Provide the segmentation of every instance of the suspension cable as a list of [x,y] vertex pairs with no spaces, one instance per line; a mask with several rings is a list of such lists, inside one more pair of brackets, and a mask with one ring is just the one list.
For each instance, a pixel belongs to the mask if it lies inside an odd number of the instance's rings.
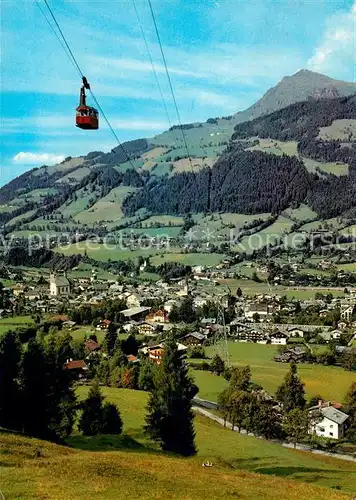
[[156,21],[155,16],[151,2],[151,0],[147,0],[149,5],[154,25],[156,34],[160,48],[162,58],[165,68],[167,78],[172,96],[176,112],[180,129],[182,134],[184,144],[186,149],[190,164],[192,170],[193,168],[191,159],[185,133],[182,125],[179,111],[177,103],[175,96],[174,91],[169,72],[161,41]]
[[[154,64],[150,49],[148,43],[140,16],[137,8],[136,1],[132,0],[133,5],[135,12],[137,20],[145,46],[152,70],[160,96],[165,112],[170,128],[172,128],[172,123],[169,114],[166,101],[164,97],[163,93],[158,77]],[[175,143],[177,139],[174,128],[172,131]]]
[[[64,47],[62,42],[61,45],[66,54],[76,69],[81,78],[85,77],[69,45],[59,24],[56,19],[54,14],[47,0],[43,0],[61,36],[65,46]],[[131,159],[129,155],[121,142],[118,137],[109,120],[103,110],[96,97],[91,89],[88,89],[91,95],[105,121],[109,128],[125,155],[127,160],[130,164],[133,169],[135,168]],[[56,35],[57,39],[60,41],[59,35],[55,32],[54,28],[45,15],[42,9],[40,8],[41,11],[52,30]],[[39,7],[40,7],[38,0],[36,1]]]

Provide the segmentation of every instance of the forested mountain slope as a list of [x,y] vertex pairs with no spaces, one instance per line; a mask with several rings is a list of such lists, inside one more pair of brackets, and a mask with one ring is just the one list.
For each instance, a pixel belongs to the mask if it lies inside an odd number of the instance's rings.
[[[153,138],[129,141],[107,153],[96,150],[80,158],[67,157],[61,164],[33,169],[23,174],[0,189],[0,221],[8,232],[29,228],[55,226],[55,230],[71,230],[77,226],[114,225],[125,218],[142,214],[183,214],[189,212],[227,211],[245,213],[278,212],[291,205],[303,201],[312,207],[323,217],[339,214],[354,207],[354,152],[356,139],[355,120],[355,98],[340,97],[356,90],[356,84],[333,80],[325,76],[303,70],[292,76],[284,78],[277,86],[270,90],[253,106],[244,112],[226,118],[209,118],[206,123],[185,124],[183,128],[191,160],[189,160],[181,129],[175,127]],[[329,202],[333,192],[346,192],[344,197]],[[288,103],[304,99],[308,100],[283,108]],[[242,119],[251,120],[255,115],[259,118],[239,124]],[[279,110],[266,116],[265,112],[275,109]]]
[[[356,206],[356,142],[352,134],[349,141],[333,140],[328,141],[318,138],[321,129],[331,125],[338,120],[346,120],[351,126],[356,118],[356,94],[350,97],[302,102],[258,119],[236,126],[230,145],[212,168],[197,172],[188,172],[179,176],[148,181],[143,190],[138,191],[124,202],[124,212],[128,215],[132,215],[139,209],[145,208],[151,212],[181,214],[190,211],[260,213],[267,212],[278,213],[292,204],[298,204],[303,201],[308,203],[321,217],[329,217],[337,215]],[[317,161],[348,164],[349,175],[338,176],[321,171],[308,172],[305,162],[308,158]],[[275,154],[259,146],[262,138],[278,139],[280,149],[295,142],[295,154]]]

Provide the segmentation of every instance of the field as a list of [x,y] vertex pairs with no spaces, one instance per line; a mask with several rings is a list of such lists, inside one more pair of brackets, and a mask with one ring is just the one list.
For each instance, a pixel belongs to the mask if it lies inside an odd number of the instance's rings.
[[250,253],[254,250],[262,247],[267,245],[272,245],[281,237],[289,232],[293,224],[292,220],[283,216],[279,216],[277,220],[272,224],[266,228],[250,236],[243,237],[241,241],[235,248],[236,251],[244,251]]
[[74,217],[75,220],[84,223],[103,221],[115,221],[119,219],[123,216],[122,207],[122,203],[129,194],[134,192],[137,188],[122,186],[113,189],[104,197],[97,202],[88,210],[81,212]]
[[12,317],[9,317],[0,319],[0,334],[1,334],[9,330],[15,330],[20,327],[24,327],[33,324],[33,319],[29,316],[16,316]]
[[123,249],[114,245],[104,245],[93,243],[80,242],[82,243],[63,246],[55,249],[58,252],[66,255],[83,254],[86,252],[89,257],[99,261],[106,261],[110,259],[113,261],[118,260],[127,260],[136,258],[140,256],[146,258],[151,257],[151,264],[158,265],[167,262],[180,262],[189,265],[214,265],[218,263],[224,258],[224,254],[204,253],[163,253],[163,249],[151,248],[143,248],[135,250]]
[[333,139],[336,140],[340,140],[344,142],[350,142],[356,140],[356,120],[352,119],[342,119],[338,120],[334,120],[330,126],[320,128],[319,135],[318,137],[325,140],[329,140]]
[[206,253],[189,253],[185,254],[181,253],[167,253],[160,255],[156,255],[150,259],[151,263],[156,266],[162,264],[166,262],[178,262],[186,265],[195,266],[212,266],[218,264],[224,258],[224,254]]
[[265,139],[261,138],[258,145],[249,148],[245,148],[249,151],[263,151],[263,152],[281,156],[284,154],[291,156],[297,156],[297,141],[280,141],[272,139]]
[[287,208],[283,213],[286,217],[290,217],[292,220],[294,219],[299,221],[311,219],[317,217],[317,213],[310,209],[307,205],[301,204],[297,209]]
[[126,260],[133,259],[140,256],[147,257],[161,251],[153,248],[144,248],[131,251],[129,248],[125,249],[121,249],[120,247],[113,245],[106,245],[106,246],[99,244],[87,242],[80,242],[82,243],[63,246],[54,250],[65,255],[82,254],[82,255],[86,252],[88,256],[98,261],[119,260]]
[[184,221],[183,222],[183,217],[167,215],[161,215],[157,216],[152,216],[142,221],[142,227],[150,227],[156,225],[154,224],[159,224],[163,226],[182,226]]
[[349,167],[348,165],[340,162],[336,162],[322,163],[315,160],[308,158],[303,158],[303,162],[305,166],[309,172],[314,173],[319,169],[324,172],[329,174],[333,174],[337,176],[348,175]]
[[[250,365],[252,374],[253,381],[259,384],[270,393],[274,393],[282,381],[289,368],[286,364],[274,362],[272,358],[277,352],[278,346],[265,345],[250,343],[237,343],[228,341],[230,360],[233,365]],[[298,370],[302,380],[305,384],[306,393],[310,397],[319,394],[328,400],[335,400],[342,402],[350,385],[355,379],[355,375],[338,367],[306,364],[298,364]],[[217,400],[217,395],[226,385],[225,380],[221,377],[215,377],[209,372],[195,370],[193,373],[197,384],[200,389],[199,396],[205,399]],[[214,354],[214,347],[209,347],[205,350],[210,357]]]

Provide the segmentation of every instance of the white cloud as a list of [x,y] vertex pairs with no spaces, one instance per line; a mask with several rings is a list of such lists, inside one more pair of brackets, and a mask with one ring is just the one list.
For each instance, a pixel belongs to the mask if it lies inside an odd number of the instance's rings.
[[34,165],[40,163],[49,165],[56,164],[61,162],[65,159],[65,155],[57,155],[46,153],[18,152],[13,158],[13,162],[21,164],[25,164]]
[[320,43],[316,48],[314,53],[308,62],[308,67],[313,70],[321,72],[325,72],[337,76],[354,80],[356,75],[356,1],[349,12],[341,12],[330,17],[328,20],[324,34]]

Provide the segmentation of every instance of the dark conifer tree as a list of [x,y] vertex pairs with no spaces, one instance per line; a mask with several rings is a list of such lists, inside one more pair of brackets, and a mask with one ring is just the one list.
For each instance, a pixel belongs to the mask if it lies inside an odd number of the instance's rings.
[[6,332],[0,339],[0,426],[5,428],[15,430],[20,428],[20,417],[21,413],[20,406],[20,393],[19,380],[20,364],[22,352],[22,347],[17,334],[13,332]]
[[95,435],[102,432],[103,424],[103,396],[100,389],[97,381],[94,381],[89,391],[87,399],[82,403],[82,413],[80,418],[78,427],[82,431],[84,435]]
[[162,364],[158,367],[154,379],[154,386],[150,395],[145,429],[152,439],[159,443],[163,450],[174,452],[184,456],[189,456],[197,453],[194,441],[195,434],[193,421],[192,400],[196,393],[197,389],[188,373],[188,368],[173,338],[165,341],[165,353],[162,360]]
[[284,411],[288,412],[296,408],[304,409],[306,403],[304,385],[301,381],[298,374],[296,365],[294,363],[290,365],[290,369],[288,373],[287,373],[283,382],[276,392],[276,396],[278,400],[283,404]]
[[214,356],[210,365],[210,370],[214,373],[218,375],[221,375],[225,370],[225,364],[222,358],[217,354]]
[[25,433],[35,437],[44,438],[49,438],[49,423],[50,419],[49,410],[49,406],[47,370],[46,356],[44,348],[41,342],[36,339],[32,338],[29,342],[23,357],[21,374],[22,382],[22,395],[23,407],[22,411],[23,425],[23,429]]
[[117,407],[113,404],[106,402],[102,409],[102,424],[101,433],[106,434],[114,434],[119,435],[122,431],[123,424],[120,413]]
[[117,333],[117,326],[115,323],[111,322],[105,334],[104,342],[104,346],[109,356],[112,356],[113,352],[114,352],[117,341],[118,336]]

